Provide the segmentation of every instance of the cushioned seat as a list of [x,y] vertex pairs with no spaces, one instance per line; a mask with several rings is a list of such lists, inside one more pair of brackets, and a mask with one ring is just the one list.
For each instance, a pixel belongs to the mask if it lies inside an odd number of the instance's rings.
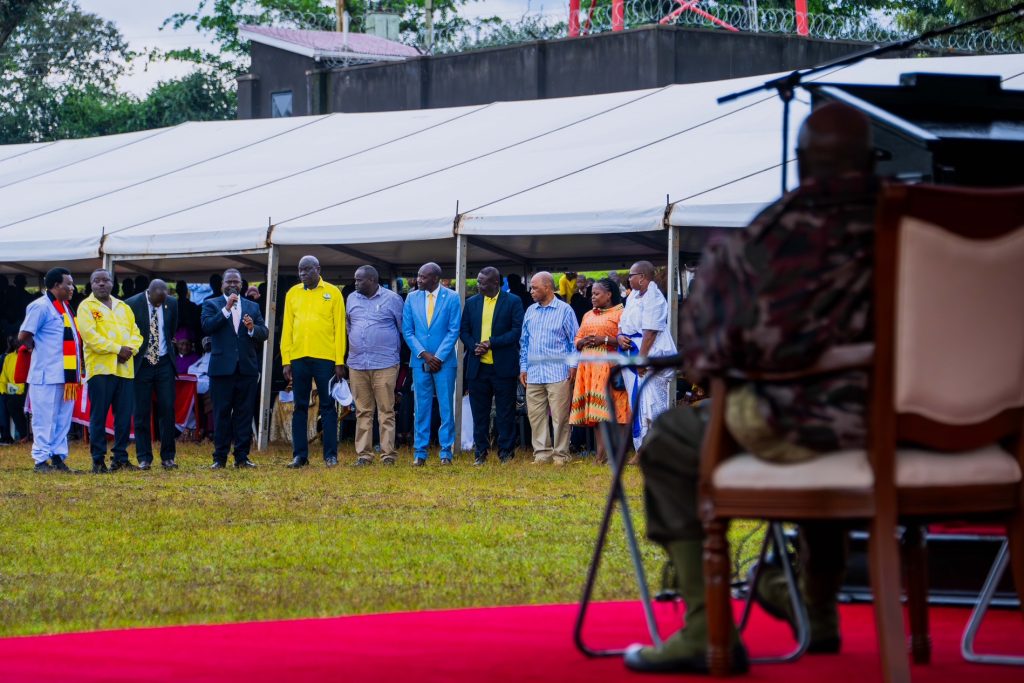
[[[778,464],[767,462],[747,453],[731,457],[715,470],[712,480],[715,487],[721,489],[779,490],[794,489],[868,489],[875,483],[865,450],[850,450],[830,453],[802,463]],[[967,452],[947,454],[911,449],[899,449],[896,455],[896,485],[901,488],[981,485],[1013,483],[1021,481],[1022,473],[1016,458],[995,445]]]

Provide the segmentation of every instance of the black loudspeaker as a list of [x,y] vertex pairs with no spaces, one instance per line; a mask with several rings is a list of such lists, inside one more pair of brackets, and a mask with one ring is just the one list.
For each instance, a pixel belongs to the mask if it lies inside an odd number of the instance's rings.
[[[1003,543],[1003,538],[966,533],[942,533],[927,535],[929,579],[929,603],[940,605],[974,605]],[[840,600],[853,602],[869,602],[872,598],[867,563],[867,532],[853,531],[850,535],[850,550],[846,580],[841,590]],[[1018,608],[1019,604],[1009,571],[1005,571],[992,602],[993,607]]]

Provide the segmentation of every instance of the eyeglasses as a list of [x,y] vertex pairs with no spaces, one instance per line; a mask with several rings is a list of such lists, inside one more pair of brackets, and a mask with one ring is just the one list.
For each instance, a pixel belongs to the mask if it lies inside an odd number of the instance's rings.
[[627,279],[637,276],[643,275],[643,273],[628,273],[627,278]]

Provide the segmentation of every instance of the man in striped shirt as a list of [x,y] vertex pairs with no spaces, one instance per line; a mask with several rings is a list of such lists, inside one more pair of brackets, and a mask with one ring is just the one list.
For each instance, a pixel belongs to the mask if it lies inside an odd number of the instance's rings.
[[[531,295],[535,302],[525,313],[520,343],[520,382],[526,389],[526,402],[531,428],[534,453],[534,464],[566,464],[570,461],[569,448],[569,417],[572,389],[576,372],[576,361],[569,358],[575,353],[574,340],[579,326],[571,306],[555,297],[555,281],[550,272],[540,271],[531,280]],[[548,425],[549,412],[554,432],[553,438]],[[565,362],[551,361],[558,358],[566,358]]]

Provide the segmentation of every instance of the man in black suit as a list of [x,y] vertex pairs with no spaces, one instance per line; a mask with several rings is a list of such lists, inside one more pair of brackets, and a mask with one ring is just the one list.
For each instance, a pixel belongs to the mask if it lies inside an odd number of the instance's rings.
[[490,418],[492,399],[496,405],[495,427],[498,434],[498,454],[501,462],[507,462],[513,458],[516,441],[515,414],[517,379],[519,375],[519,343],[524,317],[524,310],[517,296],[501,291],[501,275],[495,267],[485,267],[478,275],[478,294],[467,300],[462,318],[460,336],[465,348],[465,376],[467,380],[474,425],[475,465],[482,465],[486,460],[490,443]]
[[145,291],[128,298],[126,302],[134,313],[136,324],[142,336],[142,345],[135,357],[135,402],[134,425],[137,458],[140,469],[150,469],[153,460],[151,426],[151,412],[154,393],[157,401],[157,424],[161,441],[160,454],[164,469],[176,468],[175,458],[176,452],[175,440],[177,435],[174,412],[176,372],[173,360],[172,340],[178,325],[178,308],[176,299],[168,295],[168,288],[164,280],[154,279]]
[[229,269],[223,273],[222,286],[223,295],[204,301],[202,309],[202,330],[211,340],[212,348],[209,366],[210,387],[214,416],[214,448],[212,469],[223,469],[233,441],[235,468],[253,468],[257,466],[248,457],[251,447],[253,410],[260,369],[256,349],[258,343],[268,338],[268,331],[257,304],[241,297],[242,278],[238,270]]

